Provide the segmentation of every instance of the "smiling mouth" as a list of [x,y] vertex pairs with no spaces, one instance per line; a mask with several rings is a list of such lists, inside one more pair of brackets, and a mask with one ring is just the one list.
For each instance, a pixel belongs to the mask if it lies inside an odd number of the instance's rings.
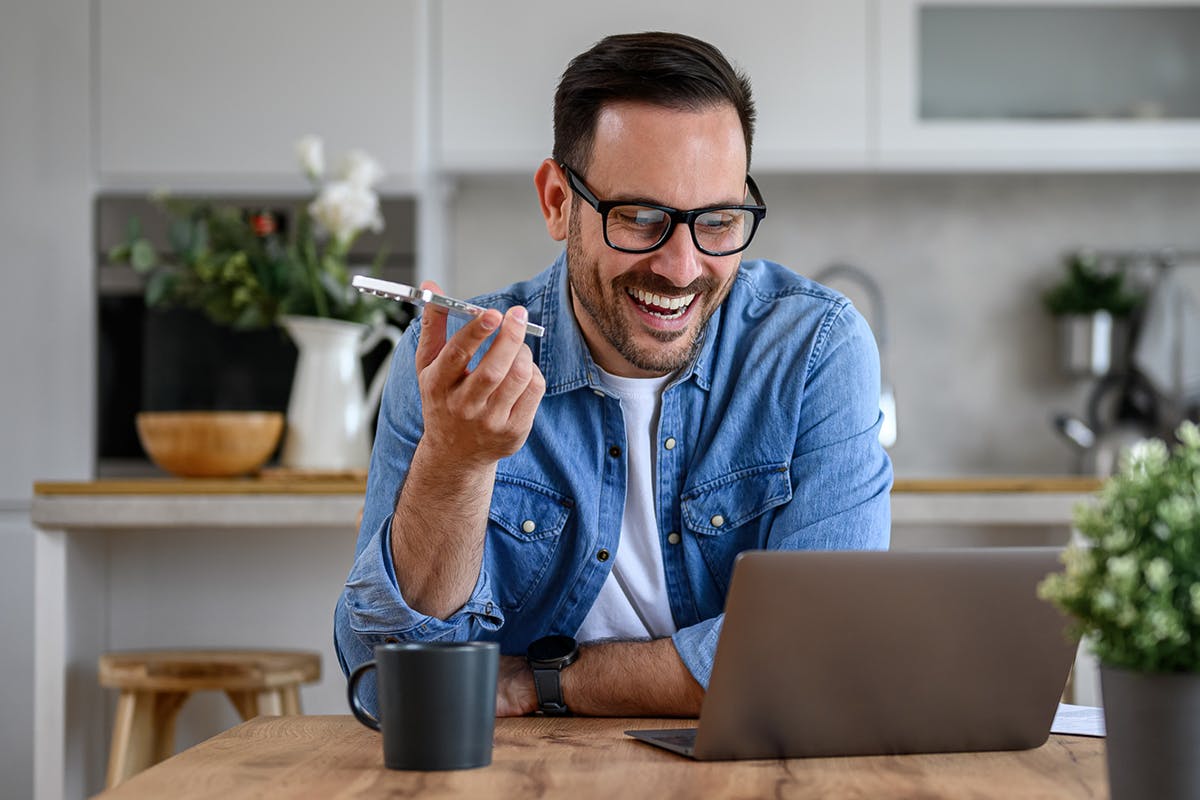
[[635,288],[625,288],[627,295],[645,312],[664,320],[672,320],[680,318],[686,314],[697,295],[693,293],[676,297],[668,297]]

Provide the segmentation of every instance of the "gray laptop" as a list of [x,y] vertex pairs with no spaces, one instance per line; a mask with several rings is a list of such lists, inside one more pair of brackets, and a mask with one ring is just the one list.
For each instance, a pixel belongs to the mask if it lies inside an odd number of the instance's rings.
[[975,548],[876,552],[745,552],[736,561],[711,678],[696,729],[626,731],[629,736],[701,760],[868,755],[1025,749],[1042,745],[1047,737],[1077,649],[1066,633],[1066,617],[1036,595],[1036,584],[1046,575],[1061,568],[1058,548]]

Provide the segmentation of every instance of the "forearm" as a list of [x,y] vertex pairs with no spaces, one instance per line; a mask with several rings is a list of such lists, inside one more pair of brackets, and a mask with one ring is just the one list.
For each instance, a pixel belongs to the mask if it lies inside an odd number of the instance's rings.
[[705,690],[693,677],[681,660],[671,639],[666,638],[643,642],[615,642],[585,646],[581,650],[579,659],[562,673],[563,697],[574,714],[597,716],[669,716],[696,717],[699,713]]
[[461,464],[443,463],[423,441],[415,450],[409,472],[397,502],[391,526],[391,552],[397,583],[404,598],[413,610],[442,619],[448,618],[468,600],[478,578],[482,562],[487,519],[495,473],[495,464],[468,468]]
[[[614,642],[581,647],[579,658],[561,673],[562,697],[573,714],[594,716],[665,716],[698,717],[705,692],[680,659],[671,638],[639,642]],[[502,716],[524,715],[537,710],[537,700],[532,671],[523,657],[502,656],[497,699],[497,713]]]

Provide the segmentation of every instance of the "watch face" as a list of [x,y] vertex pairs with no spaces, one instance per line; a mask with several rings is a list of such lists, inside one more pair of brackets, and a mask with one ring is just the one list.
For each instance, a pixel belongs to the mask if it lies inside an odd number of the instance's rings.
[[572,637],[560,635],[543,637],[531,643],[527,652],[527,657],[533,661],[554,661],[568,657],[577,649],[577,644]]

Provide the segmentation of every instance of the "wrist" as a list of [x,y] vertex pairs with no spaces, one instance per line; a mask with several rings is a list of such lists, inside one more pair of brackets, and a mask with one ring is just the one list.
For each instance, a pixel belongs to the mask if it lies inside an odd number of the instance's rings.
[[569,702],[563,691],[562,678],[566,670],[579,658],[579,647],[572,637],[558,635],[544,637],[531,643],[527,651],[526,658],[532,675],[538,710],[547,715],[562,716],[570,713]]
[[427,432],[418,442],[414,452],[410,472],[418,466],[441,481],[452,478],[466,485],[491,484],[495,474],[498,460],[485,456],[480,458],[468,448],[456,447],[452,444],[438,439]]

